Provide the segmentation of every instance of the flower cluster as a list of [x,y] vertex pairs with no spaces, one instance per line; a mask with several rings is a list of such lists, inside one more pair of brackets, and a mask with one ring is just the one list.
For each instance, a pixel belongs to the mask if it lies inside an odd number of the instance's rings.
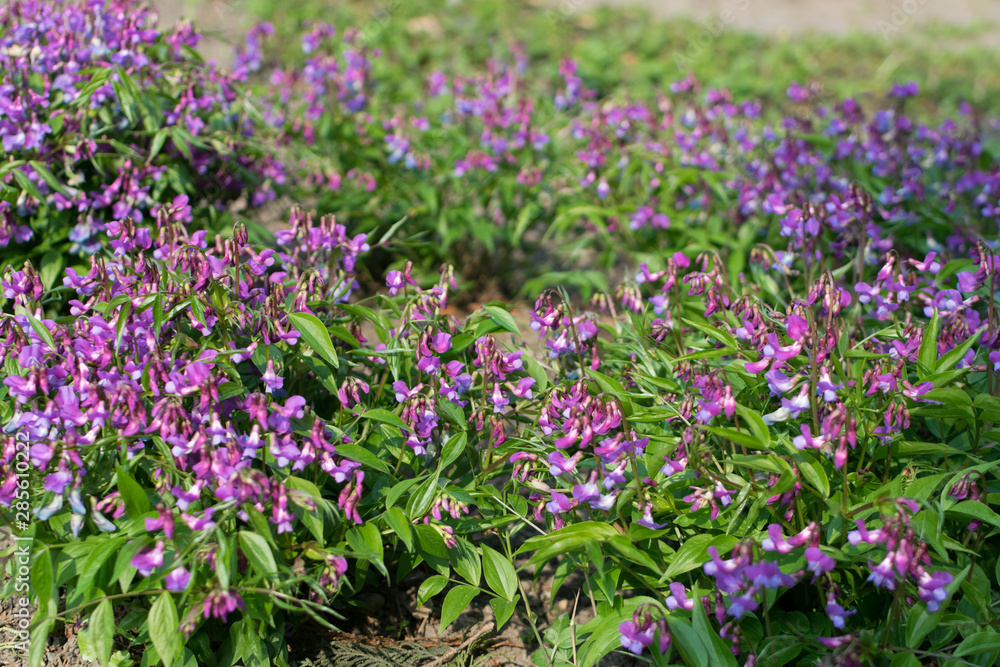
[[0,137],[6,162],[1,178],[7,194],[0,203],[0,247],[31,241],[40,232],[59,241],[67,238],[73,253],[94,253],[100,246],[100,234],[110,221],[130,217],[140,224],[165,209],[189,223],[203,224],[203,216],[194,216],[207,205],[222,210],[245,193],[256,207],[274,198],[274,185],[284,181],[284,166],[252,144],[254,128],[241,103],[247,93],[236,77],[214,66],[198,63],[186,52],[197,47],[201,37],[187,21],[163,31],[154,12],[134,0],[68,1],[17,0],[0,7]]

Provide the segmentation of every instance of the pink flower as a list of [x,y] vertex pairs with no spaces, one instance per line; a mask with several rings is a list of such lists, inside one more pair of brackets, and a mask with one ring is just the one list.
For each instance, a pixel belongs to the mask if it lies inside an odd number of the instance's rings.
[[186,589],[191,578],[191,573],[182,566],[176,568],[166,575],[164,580],[166,589],[175,592],[180,592]]
[[135,567],[143,577],[147,577],[157,568],[163,565],[165,542],[161,540],[157,542],[153,548],[144,548],[133,557],[130,564]]

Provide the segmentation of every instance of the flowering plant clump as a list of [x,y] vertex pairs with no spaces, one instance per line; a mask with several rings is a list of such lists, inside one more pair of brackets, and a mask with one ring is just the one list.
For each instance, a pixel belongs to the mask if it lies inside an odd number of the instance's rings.
[[[302,65],[296,69],[275,58],[271,24],[256,26],[238,52],[239,68],[257,72],[269,119],[298,160],[297,193],[364,232],[383,234],[405,218],[397,239],[406,242],[424,272],[433,273],[442,262],[453,263],[468,281],[494,275],[506,292],[536,293],[555,279],[589,292],[610,289],[608,273],[623,262],[649,261],[665,246],[726,249],[733,273],[745,270],[751,249],[762,234],[761,214],[781,216],[773,237],[813,255],[824,252],[828,237],[842,234],[853,219],[859,190],[871,197],[864,229],[852,226],[849,239],[865,234],[866,252],[877,255],[895,247],[914,253],[948,247],[957,252],[997,224],[995,150],[989,137],[996,123],[985,123],[970,105],[962,104],[960,120],[924,125],[906,111],[919,91],[916,84],[894,85],[881,108],[865,108],[856,99],[834,99],[818,85],[790,84],[786,94],[796,113],[782,116],[755,100],[736,100],[728,89],[704,89],[692,76],[675,82],[656,99],[636,99],[627,92],[590,90],[576,60],[563,59],[554,73],[533,65],[524,46],[513,44],[506,59],[491,59],[481,71],[428,72],[419,91],[400,91],[386,62],[393,54],[370,46],[365,31],[312,22],[301,37]],[[383,272],[387,259],[379,253],[372,271]],[[724,240],[723,224],[744,230]],[[844,245],[833,245],[829,253],[842,258]],[[774,261],[790,259],[782,247]],[[921,234],[907,233],[920,220]]]
[[[717,90],[698,102],[690,77],[654,104],[594,102],[571,61],[561,62],[562,87],[550,104],[575,116],[568,154],[532,117],[531,96],[517,98],[521,64],[493,66],[482,79],[435,78],[427,86],[462,121],[441,120],[455,136],[474,131],[482,146],[461,144],[455,165],[406,146],[410,117],[381,116],[363,42],[348,34],[340,57],[326,54],[333,28],[314,23],[303,42],[310,65],[270,79],[287,103],[264,108],[291,148],[366,126],[392,130],[392,142],[345,146],[344,160],[382,161],[424,173],[427,196],[473,171],[528,172],[511,211],[535,196],[549,169],[572,175],[537,217],[487,219],[511,253],[527,248],[530,226],[629,265],[619,280],[590,281],[591,300],[570,296],[577,279],[535,274],[531,305],[492,300],[460,319],[449,305],[462,296],[449,248],[428,249],[422,217],[403,218],[386,188],[360,213],[314,216],[297,208],[264,245],[252,241],[243,222],[221,231],[186,202],[93,210],[105,232],[88,240],[88,263],[57,271],[28,259],[0,274],[0,505],[9,528],[31,542],[32,664],[39,665],[56,620],[75,623],[104,666],[116,641],[142,653],[143,664],[290,664],[286,626],[305,616],[333,628],[361,610],[364,588],[416,578],[419,603],[433,601],[443,630],[479,598],[503,626],[522,608],[537,645],[536,663],[593,665],[615,649],[661,664],[993,664],[1000,655],[994,585],[1000,586],[998,442],[1000,347],[993,200],[998,167],[969,129],[917,127],[902,114],[913,87],[897,86],[892,110],[865,117],[849,99],[819,113],[822,130],[797,117],[785,119],[781,138],[757,121],[760,109]],[[544,576],[553,576],[549,602],[579,573],[591,620],[535,616],[519,576]],[[260,71],[268,28],[256,28],[236,63],[233,81]],[[480,214],[505,196],[501,185],[454,195]],[[373,169],[348,176],[364,191],[388,172]],[[167,169],[188,159],[177,142],[163,157]],[[812,93],[792,85],[793,100]],[[424,267],[396,252],[408,248]]]
[[46,279],[56,278],[65,253],[90,254],[98,249],[108,223],[130,217],[139,222],[153,218],[163,208],[191,223],[218,229],[231,204],[243,196],[252,207],[274,198],[274,185],[284,181],[284,168],[254,141],[254,124],[244,102],[247,95],[242,77],[202,62],[194,51],[201,38],[188,21],[160,31],[154,12],[131,0],[109,0],[100,2],[17,0],[0,7],[0,137],[3,159],[0,171],[0,241],[6,264],[19,266],[25,257],[45,256]]

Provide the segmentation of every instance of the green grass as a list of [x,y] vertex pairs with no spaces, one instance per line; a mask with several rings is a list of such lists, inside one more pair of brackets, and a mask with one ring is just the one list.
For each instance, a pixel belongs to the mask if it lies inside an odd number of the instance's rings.
[[[992,26],[906,26],[897,39],[886,40],[877,32],[844,36],[813,35],[790,39],[726,30],[700,47],[693,41],[705,25],[687,20],[657,21],[638,9],[604,9],[568,15],[560,14],[557,3],[541,6],[522,0],[427,0],[370,2],[319,0],[244,0],[248,23],[255,18],[273,21],[281,35],[292,35],[303,19],[322,19],[339,27],[359,26],[373,34],[372,44],[382,48],[387,56],[378,67],[401,101],[414,98],[425,75],[438,68],[451,73],[478,70],[490,57],[508,57],[507,43],[522,42],[531,59],[532,71],[554,76],[563,53],[578,59],[585,82],[602,96],[626,93],[633,97],[650,97],[687,73],[678,68],[678,56],[691,55],[690,68],[706,87],[727,87],[738,99],[755,98],[784,104],[788,83],[819,81],[831,96],[855,96],[861,102],[883,96],[894,81],[917,80],[922,90],[920,113],[931,119],[954,113],[960,100],[967,100],[988,115],[1000,115],[1000,52],[975,45],[975,40]],[[438,28],[433,34],[420,30],[414,19],[423,19],[423,24]],[[298,39],[285,40],[290,53],[298,50]]]

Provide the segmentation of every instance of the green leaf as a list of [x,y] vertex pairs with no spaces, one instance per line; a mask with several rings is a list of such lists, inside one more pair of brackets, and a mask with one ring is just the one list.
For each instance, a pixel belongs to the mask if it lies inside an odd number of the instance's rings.
[[631,618],[639,605],[656,601],[648,596],[638,596],[624,601],[618,596],[613,607],[608,608],[603,604],[599,606],[601,614],[577,630],[577,637],[586,637],[579,652],[579,667],[590,667],[598,663],[600,659],[613,650],[621,646],[619,628],[621,622]]
[[954,653],[954,657],[961,657],[967,655],[990,652],[1000,650],[1000,634],[992,631],[981,631],[966,637],[957,648]]
[[516,606],[516,601],[502,599],[504,598],[496,597],[490,599],[490,605],[494,612],[496,620],[496,629],[498,630],[506,624],[514,613]]
[[390,471],[382,460],[360,445],[352,444],[338,444],[336,450],[339,455],[358,462],[375,470],[388,474]]
[[918,374],[921,379],[937,368],[937,340],[939,328],[939,316],[936,310],[933,316],[924,330],[922,339],[918,351],[919,372]]
[[448,576],[434,575],[427,578],[418,588],[418,605],[422,606],[425,602],[439,593],[446,587],[449,582]]
[[98,660],[103,667],[107,667],[112,652],[115,626],[112,605],[110,599],[104,599],[97,606],[90,616],[88,630]]
[[512,334],[519,335],[519,331],[516,323],[513,317],[505,310],[499,307],[487,305],[483,307],[492,321]]
[[545,391],[549,384],[546,372],[542,365],[530,355],[525,355],[522,359],[526,373],[536,381],[536,385],[535,389],[540,392]]
[[702,637],[697,634],[689,623],[675,614],[668,614],[667,620],[671,633],[672,644],[676,647],[687,665],[708,665],[708,650]]
[[923,399],[937,401],[951,407],[962,408],[966,408],[972,406],[972,401],[966,392],[952,387],[945,387],[934,389],[924,394]]
[[[395,414],[385,409],[376,408],[367,411],[361,415],[361,419],[368,419],[393,425],[405,430],[409,428],[401,418]],[[338,447],[338,452],[340,451],[340,447]]]
[[450,561],[454,570],[467,581],[474,586],[478,586],[482,577],[482,566],[479,555],[474,548],[468,541],[461,537],[455,537],[456,545],[449,550]]
[[316,316],[306,313],[289,313],[288,318],[293,327],[302,334],[302,338],[325,360],[334,368],[339,368],[339,363],[337,353],[333,345],[331,337],[323,323]]
[[528,563],[532,565],[536,565],[544,562],[555,556],[570,552],[589,543],[602,542],[619,533],[607,524],[592,521],[588,521],[568,526],[543,536],[536,536],[525,541],[518,551],[520,553],[534,550],[538,550]]
[[245,531],[238,531],[239,546],[250,563],[258,572],[266,577],[271,577],[277,575],[277,565],[270,547],[265,539],[256,533]]
[[[397,483],[393,486],[386,495],[386,499],[385,503],[387,508],[393,507],[396,503],[409,489],[422,481],[423,477],[414,477],[416,478],[407,479]],[[338,446],[338,451],[340,450],[342,446]]]
[[33,315],[25,311],[24,314],[28,320],[31,327],[44,343],[48,346],[50,350],[55,351],[56,348],[54,340],[51,334],[44,324]]
[[[695,633],[704,639],[709,657],[709,665],[736,667],[737,663],[728,646],[711,627],[704,606],[700,604],[695,604],[692,611],[692,626]],[[702,597],[696,586],[693,591],[692,599],[698,600]]]
[[407,504],[406,513],[408,517],[411,521],[424,517],[430,509],[436,496],[440,490],[438,483],[438,469],[434,475],[421,484],[411,496]]
[[406,546],[408,551],[413,552],[413,543],[412,528],[403,511],[397,507],[391,507],[382,515],[386,523],[396,536],[400,538]]
[[757,450],[768,448],[769,440],[762,441],[754,435],[732,429],[720,427],[701,426],[702,429],[747,448]]
[[792,474],[791,466],[784,460],[778,456],[764,455],[746,455],[744,456],[732,456],[728,458],[734,464],[758,470],[775,473],[781,475],[786,474]]
[[130,519],[138,519],[150,511],[152,507],[145,490],[124,468],[118,465],[117,472],[117,485],[125,506],[126,511]]
[[950,370],[963,358],[971,347],[979,340],[981,331],[973,334],[970,338],[960,345],[944,354],[937,362],[935,372],[939,373]]
[[413,526],[416,537],[415,545],[417,553],[426,561],[429,566],[443,576],[449,576],[450,570],[448,550],[440,533],[433,526],[422,524],[417,524]]
[[114,349],[117,353],[120,350],[121,342],[132,312],[132,303],[124,303],[121,307],[117,317],[115,329],[115,340]]
[[161,150],[165,142],[168,135],[168,128],[162,128],[156,132],[150,144],[149,153],[147,157],[147,163],[151,162]]
[[31,633],[31,641],[29,651],[29,663],[31,667],[41,667],[47,645],[47,640],[53,629],[55,624],[55,618],[50,618],[40,623]]
[[51,289],[62,270],[63,266],[63,256],[61,252],[53,249],[45,253],[41,260],[41,267],[39,273],[43,286],[46,290]]
[[708,337],[717,340],[722,343],[730,349],[730,353],[734,353],[740,347],[736,340],[729,334],[715,327],[705,324],[698,323],[688,319],[680,318],[683,323],[697,329],[703,333]]
[[44,197],[33,181],[32,182],[26,174],[19,170],[14,170],[13,173],[15,179],[21,188],[39,201],[44,201]]
[[468,608],[470,604],[479,592],[477,587],[466,585],[458,585],[451,589],[446,596],[442,606],[441,615],[441,622],[439,632],[443,634],[445,629],[464,611]]
[[737,414],[747,422],[750,430],[753,434],[766,448],[770,448],[770,432],[765,424],[761,415],[756,411],[737,403],[736,408]]
[[[945,613],[947,605],[943,606],[935,612],[929,612],[925,603],[920,602],[910,610],[906,626],[906,647],[913,649],[918,649],[927,635],[938,626],[941,618]],[[954,576],[952,582],[945,587],[950,598],[959,587],[971,568],[971,565],[965,567],[960,574]]]
[[[324,544],[325,527],[322,517],[328,515],[325,510],[319,512],[309,510],[298,514],[300,519],[320,544]],[[298,477],[288,477],[285,481],[286,487],[303,493],[316,503],[318,508],[325,507],[321,493],[316,485],[309,481]]]
[[829,498],[831,491],[830,482],[822,463],[814,459],[808,454],[803,453],[800,457],[797,457],[798,467],[800,473],[806,482],[822,494],[824,498]]
[[516,572],[510,561],[491,548],[485,545],[481,545],[483,557],[483,567],[486,580],[491,590],[509,601],[514,600],[518,587],[518,580]]
[[654,571],[655,573],[660,574],[660,568],[643,550],[637,547],[630,538],[623,535],[615,535],[610,538],[607,543],[614,549],[627,558],[633,565],[638,564],[646,567]]
[[966,500],[957,503],[946,510],[946,515],[958,515],[967,519],[971,519],[987,523],[995,527],[1000,527],[1000,516],[980,501]]
[[347,533],[347,540],[352,549],[361,557],[375,565],[384,576],[389,576],[384,566],[383,559],[383,547],[381,534],[374,522],[367,522],[362,525],[351,529]]
[[724,553],[738,541],[735,537],[728,535],[697,534],[688,539],[669,559],[669,564],[667,570],[660,579],[661,583],[674,579],[679,575],[700,567],[709,560],[708,548],[714,546],[718,549],[720,553]]
[[445,443],[442,448],[440,459],[439,469],[445,469],[461,456],[467,445],[467,435],[464,431],[451,436]]
[[165,667],[170,667],[173,661],[181,652],[181,638],[179,632],[179,623],[177,611],[171,593],[164,592],[154,602],[149,613],[149,636]]
[[890,667],[921,667],[921,664],[913,654],[909,652],[900,652],[895,655],[889,666]]
[[356,337],[345,327],[340,325],[332,325],[327,328],[328,332],[332,337],[336,337],[349,345],[354,349],[360,348],[360,344]]
[[40,162],[32,160],[28,163],[53,190],[67,197],[73,196],[66,188],[52,173],[45,165]]
[[599,372],[590,370],[587,375],[597,383],[602,392],[610,394],[619,398],[625,398],[627,392],[621,383],[616,379]]
[[39,552],[32,565],[30,575],[31,585],[38,599],[39,614],[44,616],[43,610],[47,610],[51,602],[55,601],[55,583],[53,565],[51,557],[51,553],[47,548]]

